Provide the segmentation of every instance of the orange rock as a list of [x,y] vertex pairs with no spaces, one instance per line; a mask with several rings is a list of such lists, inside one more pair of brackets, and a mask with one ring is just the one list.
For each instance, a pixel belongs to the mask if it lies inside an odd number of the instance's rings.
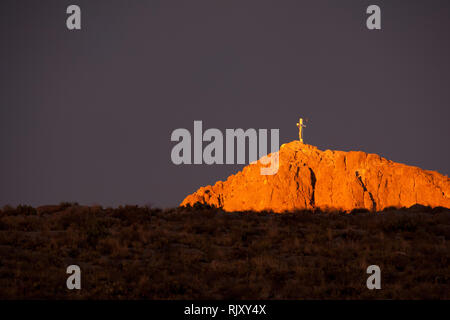
[[281,212],[299,209],[338,209],[348,211],[357,208],[366,208],[370,210],[381,210],[387,207],[409,207],[415,204],[420,204],[433,207],[440,206],[450,208],[450,178],[435,171],[430,171],[390,161],[379,156],[358,151],[347,152],[326,150],[322,151],[313,146],[294,141],[281,146],[279,153],[279,170],[274,176],[260,175],[260,162],[246,166],[242,171],[230,176],[225,182],[219,181],[213,186],[202,187],[196,192],[184,199],[180,206],[193,205],[197,202],[223,208],[227,211],[238,211],[251,210],[256,211],[271,210],[275,212]]

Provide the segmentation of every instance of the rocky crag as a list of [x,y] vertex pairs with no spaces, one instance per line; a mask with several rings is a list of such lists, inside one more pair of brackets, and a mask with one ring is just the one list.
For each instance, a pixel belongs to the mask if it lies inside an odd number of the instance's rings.
[[226,181],[218,181],[212,186],[203,187],[183,200],[180,206],[193,205],[197,203],[211,205],[222,208],[226,211],[243,211],[247,210],[260,211],[268,210],[280,212],[302,209],[335,209],[348,211],[358,208],[365,208],[373,211],[382,210],[387,207],[408,207],[418,204],[435,207],[440,206],[450,208],[450,178],[435,171],[429,171],[388,160],[377,155],[358,151],[322,151],[315,147],[294,141],[287,144],[282,145],[279,152],[279,171],[273,175],[262,175],[260,170],[263,165],[260,161],[249,165],[235,175],[231,175]]

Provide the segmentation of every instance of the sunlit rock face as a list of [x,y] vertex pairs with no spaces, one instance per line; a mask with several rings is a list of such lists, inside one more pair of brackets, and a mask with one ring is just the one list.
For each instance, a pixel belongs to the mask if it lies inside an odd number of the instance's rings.
[[322,151],[313,146],[294,141],[281,146],[279,153],[279,171],[273,175],[262,175],[260,170],[262,165],[259,161],[246,167],[235,175],[231,175],[225,182],[219,181],[214,185],[203,187],[183,200],[180,206],[193,205],[197,203],[212,205],[222,208],[226,211],[238,211],[251,210],[256,211],[271,210],[278,213],[299,209],[336,209],[348,211],[358,208],[365,208],[371,210],[381,210],[387,207],[409,207],[415,204],[420,204],[434,207],[441,206],[450,208],[450,178],[435,171],[430,171],[390,161],[377,155],[356,151]]

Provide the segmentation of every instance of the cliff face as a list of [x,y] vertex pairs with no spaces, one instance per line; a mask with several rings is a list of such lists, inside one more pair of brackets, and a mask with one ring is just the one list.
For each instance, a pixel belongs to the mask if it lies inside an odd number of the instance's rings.
[[408,207],[417,203],[434,207],[441,206],[450,208],[450,178],[433,171],[428,171],[415,167],[393,162],[376,155],[362,152],[322,151],[313,146],[302,144],[298,141],[282,145],[279,152],[279,171],[274,175],[260,175],[261,162],[246,166],[243,170],[223,181],[219,181],[213,186],[202,187],[196,192],[186,197],[180,206],[193,205],[197,202],[216,206],[228,211],[237,211],[252,210],[256,211],[269,210],[280,212],[288,210],[317,208],[324,209],[334,208],[348,211],[357,208],[366,208],[370,210],[381,210],[387,207]]

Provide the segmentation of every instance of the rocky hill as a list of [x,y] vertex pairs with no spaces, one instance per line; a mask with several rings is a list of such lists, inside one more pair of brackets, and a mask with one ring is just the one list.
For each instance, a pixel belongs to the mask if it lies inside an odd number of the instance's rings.
[[256,211],[271,210],[275,212],[281,212],[299,209],[336,209],[348,211],[357,208],[365,208],[371,210],[382,210],[387,207],[409,207],[415,203],[434,207],[441,206],[450,208],[450,178],[435,171],[429,171],[388,160],[377,155],[358,151],[321,151],[316,147],[295,141],[287,144],[282,145],[279,152],[279,171],[273,175],[261,175],[260,170],[262,165],[259,161],[249,165],[235,175],[231,175],[226,181],[218,181],[215,185],[203,187],[183,200],[181,206],[192,205],[199,203],[220,207],[227,211],[238,211],[251,210]]

